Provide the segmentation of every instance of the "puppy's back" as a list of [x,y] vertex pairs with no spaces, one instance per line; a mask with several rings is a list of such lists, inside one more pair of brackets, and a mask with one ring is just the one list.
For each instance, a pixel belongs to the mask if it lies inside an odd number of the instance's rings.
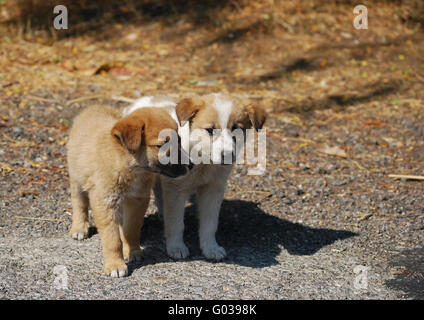
[[74,136],[84,134],[86,135],[95,133],[100,131],[104,131],[108,127],[112,128],[114,123],[121,117],[120,112],[114,108],[102,106],[90,106],[84,110],[78,115],[75,117],[70,134],[70,139]]
[[70,133],[69,140],[67,146],[67,153],[69,170],[71,175],[78,180],[85,180],[97,169],[96,166],[101,158],[110,153],[110,148],[113,148],[111,136],[111,131],[114,125],[121,117],[120,112],[114,108],[102,106],[91,106],[84,110],[79,115],[75,117]]

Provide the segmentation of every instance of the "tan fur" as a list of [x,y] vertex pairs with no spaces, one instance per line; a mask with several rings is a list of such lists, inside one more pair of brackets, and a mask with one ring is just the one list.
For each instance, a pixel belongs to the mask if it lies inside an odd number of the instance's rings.
[[[191,127],[192,129],[205,128],[226,129],[221,127],[219,123],[219,115],[216,110],[212,107],[213,101],[213,95],[206,95],[201,97],[189,98],[185,98],[177,104],[176,111],[180,123],[186,121],[190,121]],[[266,112],[262,108],[257,106],[254,104],[243,105],[241,101],[227,95],[222,94],[223,98],[233,101],[233,108],[227,125],[227,129],[232,129],[234,125],[241,129],[246,129],[253,128],[257,130],[262,128],[266,119]]]
[[88,108],[75,118],[71,131],[68,146],[68,161],[73,211],[71,234],[74,238],[82,239],[88,237],[88,205],[92,209],[96,226],[101,237],[104,259],[104,270],[106,274],[114,276],[125,276],[129,272],[125,262],[138,258],[140,252],[139,239],[144,217],[150,198],[150,190],[154,181],[155,175],[152,171],[156,170],[158,163],[157,153],[158,135],[162,129],[169,128],[176,130],[177,126],[166,111],[156,108],[145,108],[137,111],[121,119],[120,112],[110,107],[96,106]]
[[177,108],[176,109],[176,113],[181,126],[183,123],[192,119],[198,112],[199,110],[203,109],[205,104],[203,100],[194,98],[188,98],[181,101],[180,101]]

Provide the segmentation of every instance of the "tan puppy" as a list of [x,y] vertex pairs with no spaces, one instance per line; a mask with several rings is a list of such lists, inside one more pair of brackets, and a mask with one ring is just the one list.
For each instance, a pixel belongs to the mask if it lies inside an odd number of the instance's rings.
[[164,142],[158,140],[159,131],[166,128],[177,130],[177,125],[165,110],[155,108],[143,108],[122,119],[120,111],[108,107],[94,106],[85,110],[75,118],[67,147],[73,211],[71,235],[74,239],[81,240],[88,236],[88,206],[92,209],[96,225],[102,241],[105,273],[113,277],[122,277],[128,274],[127,262],[138,258],[141,251],[139,245],[140,233],[150,197],[150,191],[155,179],[155,173],[160,173],[170,177],[176,177],[186,174],[188,170],[186,166],[176,165],[162,165],[158,160],[158,151]]

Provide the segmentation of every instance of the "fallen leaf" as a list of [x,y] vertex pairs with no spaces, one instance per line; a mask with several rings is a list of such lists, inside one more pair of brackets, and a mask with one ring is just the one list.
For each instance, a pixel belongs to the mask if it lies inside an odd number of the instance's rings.
[[60,66],[66,70],[71,72],[76,70],[76,67],[68,61],[64,61],[59,65],[62,65]]
[[381,122],[377,121],[369,121],[362,123],[366,126],[369,126],[376,127],[376,128],[384,126],[385,124]]
[[332,155],[341,157],[346,158],[348,156],[344,150],[336,146],[337,147],[332,147],[326,146],[325,148],[321,149],[318,150],[318,152],[324,153],[328,155]]
[[104,64],[99,67],[95,70],[94,75],[100,74],[111,73],[128,75],[135,74],[144,74],[148,72],[147,70],[143,69],[136,68],[117,62],[119,63],[110,63]]

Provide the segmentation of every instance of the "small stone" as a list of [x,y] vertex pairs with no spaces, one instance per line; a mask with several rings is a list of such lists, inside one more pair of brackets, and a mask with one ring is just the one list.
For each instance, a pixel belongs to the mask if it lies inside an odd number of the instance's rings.
[[316,172],[319,174],[328,174],[329,173],[326,169],[322,168],[318,168]]
[[217,85],[218,83],[218,81],[216,80],[203,80],[196,83],[197,86],[210,86]]
[[336,169],[336,166],[332,164],[330,164],[327,166],[327,170],[330,171],[331,171]]
[[414,129],[415,126],[413,122],[407,119],[406,119],[402,121],[402,125],[403,125],[408,128],[410,129]]
[[13,132],[18,135],[22,134],[23,130],[22,128],[17,128],[19,127],[15,128],[14,127]]
[[284,191],[279,191],[276,195],[277,197],[282,199],[286,198],[286,195]]
[[102,88],[102,86],[97,84],[95,84],[91,85],[88,89],[91,91],[95,91],[103,89]]
[[285,204],[290,205],[294,203],[294,201],[290,198],[285,198],[284,201]]
[[341,186],[346,184],[346,181],[342,180],[337,180],[333,182],[332,185],[335,186]]

